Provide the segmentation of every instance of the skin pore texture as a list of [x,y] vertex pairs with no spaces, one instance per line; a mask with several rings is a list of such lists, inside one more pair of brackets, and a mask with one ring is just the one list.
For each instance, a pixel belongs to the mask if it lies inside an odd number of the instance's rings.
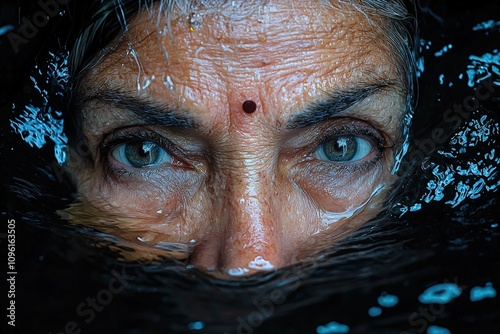
[[[82,114],[82,128],[90,154],[88,163],[68,167],[77,187],[79,200],[64,213],[70,220],[122,238],[124,243],[135,249],[133,259],[153,259],[166,250],[190,264],[236,276],[282,267],[313,256],[354,231],[379,213],[388,190],[396,178],[391,173],[394,163],[394,152],[400,143],[401,126],[406,100],[403,77],[380,28],[386,22],[373,15],[369,17],[348,4],[326,5],[317,1],[271,1],[264,11],[249,9],[246,15],[231,15],[218,11],[204,13],[196,26],[182,13],[173,14],[170,24],[152,19],[151,11],[141,11],[130,22],[129,28],[106,55],[86,73],[78,93],[78,105]],[[243,102],[255,101],[255,112],[244,112]]]

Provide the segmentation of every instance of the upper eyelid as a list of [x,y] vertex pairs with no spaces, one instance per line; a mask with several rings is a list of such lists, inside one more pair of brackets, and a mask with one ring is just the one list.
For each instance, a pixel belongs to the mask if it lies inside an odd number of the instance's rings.
[[99,146],[106,148],[113,145],[114,143],[119,141],[128,142],[132,141],[136,139],[141,140],[146,140],[164,142],[162,141],[169,140],[153,131],[151,131],[140,129],[132,130],[134,129],[120,129],[116,130],[109,134],[105,135]]
[[[316,125],[310,128],[296,129],[290,130],[294,132],[298,131],[298,135],[293,135],[286,139],[283,146],[298,149],[303,148],[307,146],[314,149],[321,145],[330,137],[341,135],[357,135],[365,137],[380,149],[390,147],[387,143],[389,140],[388,136],[382,131],[367,121],[352,117],[339,116],[328,120],[325,123]],[[309,143],[305,146],[304,142]],[[312,140],[310,136],[314,136]]]
[[178,156],[179,154],[178,150],[172,142],[163,136],[153,131],[139,130],[132,130],[128,129],[124,130],[120,130],[107,134],[98,147],[101,157],[105,162],[108,158],[109,154],[120,145],[140,140],[154,142],[162,147],[169,155]]
[[[177,154],[172,152],[173,150],[173,144],[161,135],[151,131],[140,130],[132,131],[130,129],[122,130],[118,132],[115,131],[107,135],[103,140],[99,146],[99,151],[102,163],[103,172],[110,177],[113,177],[119,180],[126,176],[133,177],[140,174],[152,172],[155,169],[146,168],[143,170],[136,170],[132,171],[127,167],[118,167],[111,163],[111,153],[121,145],[138,140],[151,141],[160,145],[166,152],[168,154],[177,158]],[[139,133],[143,133],[140,136]]]
[[148,127],[137,126],[133,126],[119,129],[107,134],[98,146],[98,154],[105,165],[109,164],[110,154],[115,149],[121,144],[137,141],[149,141],[154,142],[161,146],[174,160],[180,164],[187,166],[194,166],[202,160],[200,152],[198,149],[194,149],[190,147],[186,148],[182,147],[174,140],[169,139],[162,131],[156,131]]

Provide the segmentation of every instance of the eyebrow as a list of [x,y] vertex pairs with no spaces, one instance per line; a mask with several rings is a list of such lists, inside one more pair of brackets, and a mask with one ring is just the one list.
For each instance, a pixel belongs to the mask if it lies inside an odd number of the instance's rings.
[[[83,97],[79,102],[84,104],[94,100],[108,104],[120,109],[129,111],[133,113],[145,122],[157,125],[184,130],[185,129],[194,129],[198,128],[197,124],[194,119],[188,116],[189,112],[186,109],[173,107],[169,105],[155,103],[147,99],[131,96],[117,92],[111,91],[106,91]],[[379,91],[394,85],[392,82],[378,82],[373,84],[357,86],[333,92],[329,92],[326,97],[308,104],[301,110],[291,117],[286,126],[287,129],[298,129],[312,126],[320,123],[339,114]]]
[[378,82],[372,84],[359,86],[328,93],[326,97],[308,104],[305,108],[301,110],[291,117],[286,126],[287,129],[296,129],[308,127],[318,124],[341,113],[350,108],[379,91],[395,85],[391,82]]
[[186,109],[178,108],[163,104],[159,104],[143,98],[135,97],[111,91],[102,92],[82,98],[79,102],[83,105],[91,101],[96,101],[111,105],[117,108],[131,112],[147,123],[173,128],[182,129],[194,129],[198,127],[194,119],[188,116],[188,113]]

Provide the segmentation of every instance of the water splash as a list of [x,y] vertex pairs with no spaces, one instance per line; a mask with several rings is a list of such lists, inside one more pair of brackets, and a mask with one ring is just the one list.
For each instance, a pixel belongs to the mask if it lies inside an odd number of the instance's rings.
[[[68,56],[68,52],[66,51],[57,54],[49,53],[50,57],[46,64],[46,70],[36,66],[32,74],[31,79],[35,92],[31,99],[31,103],[23,107],[23,114],[10,121],[11,126],[17,134],[21,135],[22,139],[32,147],[42,148],[46,143],[46,137],[50,138],[54,144],[55,156],[59,164],[63,164],[66,159],[66,152],[67,138],[63,131],[64,123],[62,116],[62,111],[53,109],[53,106],[57,104],[54,99],[63,97],[69,88]],[[34,100],[40,100],[40,105],[35,105]],[[13,109],[17,109],[14,104]]]
[[434,325],[430,326],[429,326],[427,330],[427,334],[451,334],[451,332],[446,328]]
[[377,306],[373,306],[368,310],[368,314],[372,317],[376,317],[381,315],[382,314],[382,310],[381,308]]
[[478,287],[473,287],[470,292],[470,299],[473,303],[474,302],[482,300],[486,298],[495,298],[497,294],[497,293],[491,282],[487,282],[485,287],[477,286]]
[[360,212],[368,208],[372,204],[374,199],[384,191],[387,187],[386,183],[382,183],[377,185],[368,198],[363,202],[357,206],[351,205],[342,212],[333,212],[327,211],[322,213],[321,217],[322,219],[322,223],[326,226],[337,223],[341,220],[348,219],[356,215]]
[[493,76],[497,76],[493,82],[494,85],[500,86],[500,54],[498,49],[494,49],[491,53],[486,53],[481,56],[471,55],[468,59],[472,62],[467,66],[468,84],[469,87],[473,87],[480,82]]
[[188,328],[191,330],[198,331],[204,329],[205,325],[203,321],[196,321],[188,324]]
[[266,260],[261,256],[257,256],[253,261],[249,262],[248,267],[252,269],[261,270],[272,270],[276,268],[272,263]]
[[347,333],[350,331],[350,327],[346,325],[333,321],[325,325],[319,326],[318,326],[316,330],[317,334],[340,334]]
[[385,292],[383,292],[377,299],[378,304],[383,307],[389,308],[393,307],[397,305],[399,301],[399,299],[396,295],[392,295]]
[[424,39],[420,39],[419,42],[419,48],[418,57],[416,60],[416,68],[417,66],[416,74],[417,78],[420,78],[424,71],[424,50],[429,50],[432,43],[431,41],[427,41]]
[[440,74],[438,79],[439,79],[440,86],[441,85],[445,84],[444,83],[444,74]]
[[435,58],[436,57],[440,57],[444,55],[446,53],[453,48],[453,46],[452,44],[448,44],[443,47],[438,51],[434,53]]
[[[49,137],[55,143],[55,156],[59,164],[63,164],[66,159],[66,155],[65,148],[68,140],[63,132],[64,125],[62,119],[53,119],[52,114],[53,110],[49,107],[45,112],[43,109],[30,105],[25,106],[25,113],[14,120],[11,120],[11,125],[14,129],[14,131],[20,135],[24,141],[32,147],[42,148],[46,143],[46,137]],[[61,115],[57,111],[56,114]]]
[[0,36],[1,36],[5,34],[10,31],[14,30],[16,28],[12,25],[8,25],[0,27]]
[[473,31],[488,30],[490,30],[496,27],[500,27],[500,21],[488,20],[489,21],[484,21],[478,24],[472,28]]
[[[500,124],[487,115],[473,118],[449,140],[450,148],[440,150],[436,153],[444,158],[441,163],[433,162],[428,163],[423,168],[430,171],[429,179],[426,186],[426,191],[417,202],[410,206],[402,205],[399,209],[401,216],[409,211],[413,212],[421,209],[423,203],[446,200],[444,203],[454,208],[468,199],[476,199],[486,192],[496,192],[500,186],[500,177],[497,167],[500,163],[500,158],[496,149],[488,147],[496,142],[492,137],[500,134]],[[472,148],[476,153],[476,157],[472,158],[467,155]]]
[[408,152],[410,145],[410,129],[412,122],[414,114],[414,110],[412,104],[414,102],[410,101],[414,98],[412,96],[408,96],[406,105],[409,106],[404,115],[403,122],[402,138],[404,138],[403,143],[400,148],[395,154],[395,161],[394,166],[391,172],[392,174],[396,174],[401,167],[401,163]]
[[424,304],[446,304],[461,295],[462,290],[459,286],[454,283],[441,283],[430,287],[423,292],[418,298],[419,301]]

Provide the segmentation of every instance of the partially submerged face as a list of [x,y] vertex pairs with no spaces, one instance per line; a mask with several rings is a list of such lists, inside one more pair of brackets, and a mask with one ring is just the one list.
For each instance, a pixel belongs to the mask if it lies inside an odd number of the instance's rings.
[[[143,11],[135,17],[117,47],[87,73],[78,95],[83,119],[81,127],[90,151],[89,163],[68,167],[76,183],[81,203],[68,211],[73,219],[133,242],[144,257],[156,245],[170,242],[191,245],[188,263],[208,268],[219,268],[230,274],[240,274],[287,265],[308,257],[358,228],[379,212],[387,190],[393,182],[394,151],[401,136],[401,123],[406,101],[403,78],[381,30],[382,20],[370,19],[349,5],[326,6],[318,1],[273,1],[269,5],[230,15],[221,10],[195,15],[196,20],[179,14],[172,17],[171,26],[151,19],[151,12]],[[77,219],[89,214],[91,219]]]

